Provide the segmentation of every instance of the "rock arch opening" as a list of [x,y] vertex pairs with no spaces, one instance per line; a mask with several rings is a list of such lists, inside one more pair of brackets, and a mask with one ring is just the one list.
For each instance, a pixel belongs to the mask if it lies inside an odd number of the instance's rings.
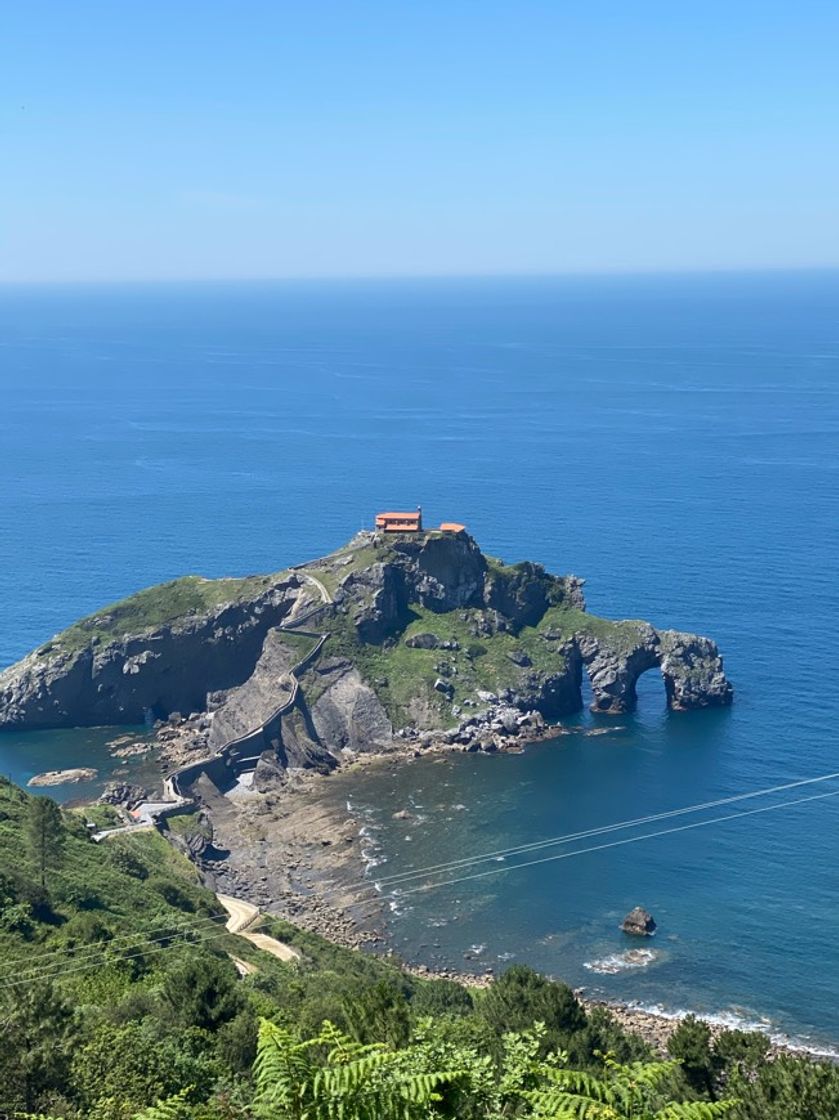
[[[621,714],[634,710],[638,701],[638,680],[652,669],[659,670],[664,683],[665,700],[668,708],[677,711],[714,706],[724,706],[731,703],[732,689],[723,672],[722,661],[715,645],[707,639],[674,631],[657,631],[646,623],[625,623],[620,634],[620,642],[605,642],[592,632],[578,635],[577,644],[591,688],[591,711],[603,714]],[[651,695],[658,682],[654,677],[641,686],[641,695]]]

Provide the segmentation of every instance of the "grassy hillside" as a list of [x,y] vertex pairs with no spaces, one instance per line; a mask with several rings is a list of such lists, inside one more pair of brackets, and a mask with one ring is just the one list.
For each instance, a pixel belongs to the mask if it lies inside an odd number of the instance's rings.
[[[404,973],[396,962],[345,950],[276,918],[265,923],[269,932],[300,950],[300,962],[285,964],[222,929],[220,906],[196,880],[194,869],[156,833],[133,834],[96,846],[87,835],[84,812],[66,812],[0,780],[0,1111],[8,1115],[61,1117],[67,1120],[131,1120],[163,1098],[172,1102],[141,1120],[246,1120],[259,1116],[301,1116],[276,1100],[267,1113],[255,1095],[281,1083],[294,1099],[326,1093],[331,1102],[306,1115],[385,1120],[497,1120],[554,1115],[539,1103],[556,1083],[551,1072],[566,1065],[596,1075],[608,1086],[637,1075],[602,1063],[606,1051],[623,1062],[650,1057],[642,1041],[625,1035],[603,1009],[586,1013],[569,989],[516,964],[484,991],[468,990],[447,980],[419,980]],[[804,1120],[839,1115],[839,1074],[834,1067],[790,1058],[768,1061],[765,1037],[726,1031],[713,1044],[706,1026],[687,1020],[669,1043],[677,1064],[645,1073],[650,1110],[631,1115],[649,1116],[668,1099],[687,1103],[666,1115],[700,1118],[719,1114],[707,1104],[722,1095],[739,1098],[734,1120]],[[358,1059],[358,1078],[320,1073],[336,1062],[345,1068]],[[593,1083],[569,1072],[576,1091]],[[253,1074],[259,1035],[264,1055]]]
[[41,655],[57,652],[72,652],[89,644],[99,644],[121,638],[125,634],[140,634],[194,615],[199,615],[222,605],[253,598],[269,588],[283,573],[236,578],[207,579],[196,575],[187,576],[142,590],[76,622],[38,650]]
[[[414,603],[407,626],[379,646],[360,641],[350,618],[340,615],[327,623],[330,636],[323,655],[343,655],[355,663],[367,681],[373,686],[395,727],[411,722],[411,712],[419,701],[437,714],[442,728],[457,724],[459,717],[452,714],[452,706],[462,706],[467,699],[475,702],[477,689],[492,692],[518,688],[523,676],[532,673],[562,673],[567,665],[562,650],[563,643],[575,635],[590,633],[617,651],[635,644],[638,623],[630,621],[614,622],[568,606],[550,606],[537,624],[514,631],[480,632],[485,612],[473,609],[436,613]],[[421,649],[405,643],[422,634],[432,634],[442,642],[456,643],[457,649]],[[303,678],[304,692],[311,705],[316,701],[319,687],[315,673]],[[450,700],[434,689],[435,680],[442,677],[452,688]]]

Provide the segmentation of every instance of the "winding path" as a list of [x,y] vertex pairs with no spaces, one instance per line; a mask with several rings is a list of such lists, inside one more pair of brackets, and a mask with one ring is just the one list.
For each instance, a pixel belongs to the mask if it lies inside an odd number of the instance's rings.
[[253,932],[251,928],[261,915],[259,908],[248,902],[218,893],[217,898],[229,915],[226,927],[228,931],[246,939],[259,948],[287,963],[299,960],[301,955],[296,949],[264,933]]
[[[192,763],[168,773],[163,779],[163,799],[142,801],[131,812],[133,823],[94,832],[92,838],[98,842],[112,835],[143,830],[156,826],[164,816],[194,804],[194,798],[181,792],[179,785],[180,776],[196,767],[223,757],[230,751],[263,733],[268,726],[280,719],[296,705],[299,692],[298,673],[317,657],[329,635],[321,634],[312,649],[284,675],[283,683],[288,685],[289,694],[275,710],[257,727],[224,743],[214,754],[198,763]],[[302,570],[297,570],[300,577],[318,591],[322,603],[304,610],[296,616],[297,599],[286,622],[277,626],[277,630],[298,631],[301,624],[335,601],[326,586],[317,578]],[[265,939],[265,935],[255,933],[254,937]],[[266,944],[267,951],[274,952]]]

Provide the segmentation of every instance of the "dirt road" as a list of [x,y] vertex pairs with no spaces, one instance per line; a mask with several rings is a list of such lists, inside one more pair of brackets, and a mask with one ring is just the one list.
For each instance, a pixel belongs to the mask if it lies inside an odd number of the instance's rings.
[[243,937],[259,948],[286,962],[297,961],[300,957],[299,952],[290,946],[264,933],[253,932],[249,929],[260,917],[260,909],[249,902],[220,894],[216,897],[229,915],[226,925],[228,931]]

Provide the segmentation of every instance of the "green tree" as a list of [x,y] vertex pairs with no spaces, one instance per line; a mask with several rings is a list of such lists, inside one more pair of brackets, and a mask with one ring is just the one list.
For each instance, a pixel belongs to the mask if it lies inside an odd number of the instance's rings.
[[831,1120],[839,1115],[839,1069],[834,1065],[783,1055],[771,1061],[765,1062],[757,1072],[733,1070],[727,1084],[727,1091],[738,1097],[740,1102],[736,1114],[738,1120]]
[[242,997],[237,987],[238,981],[234,967],[229,960],[216,957],[207,952],[177,962],[167,970],[162,992],[165,1007],[174,1021],[184,1027],[193,1026],[213,1031],[237,1015],[242,1006]]
[[29,855],[38,870],[42,889],[46,888],[47,870],[53,868],[60,862],[64,844],[64,832],[59,806],[52,800],[45,797],[34,797],[29,801],[26,819],[25,836]]
[[714,1099],[718,1064],[711,1049],[711,1032],[708,1024],[688,1014],[679,1024],[668,1041],[667,1048],[669,1055],[678,1061],[681,1073],[694,1095]]
[[94,1116],[99,1120],[127,1120],[139,1109],[152,1105],[159,1099],[187,1089],[191,1100],[204,1099],[209,1095],[221,1071],[220,1065],[212,1056],[211,1040],[198,1031],[183,1031],[168,1035],[162,1031],[159,1020],[149,1019],[120,1026],[106,1023],[95,1026],[89,1039],[74,1051],[69,1083],[86,1116]]
[[32,1111],[50,1091],[60,1091],[65,1088],[70,1054],[75,1035],[72,1009],[50,984],[34,982],[12,990],[0,1006],[0,1106],[10,1113],[16,1110]]
[[394,1046],[404,1046],[410,1037],[410,1016],[407,1001],[403,992],[395,983],[384,980],[356,992],[344,1000],[342,1010],[351,1035],[357,1041],[363,1043],[381,1042]]
[[549,980],[525,965],[513,965],[484,992],[480,1007],[482,1013],[499,1035],[512,1031],[526,1031],[536,1022],[542,1022],[546,1029],[545,1048],[556,1048],[564,1043],[564,1035],[584,1029],[587,1015],[570,988],[566,985]]

